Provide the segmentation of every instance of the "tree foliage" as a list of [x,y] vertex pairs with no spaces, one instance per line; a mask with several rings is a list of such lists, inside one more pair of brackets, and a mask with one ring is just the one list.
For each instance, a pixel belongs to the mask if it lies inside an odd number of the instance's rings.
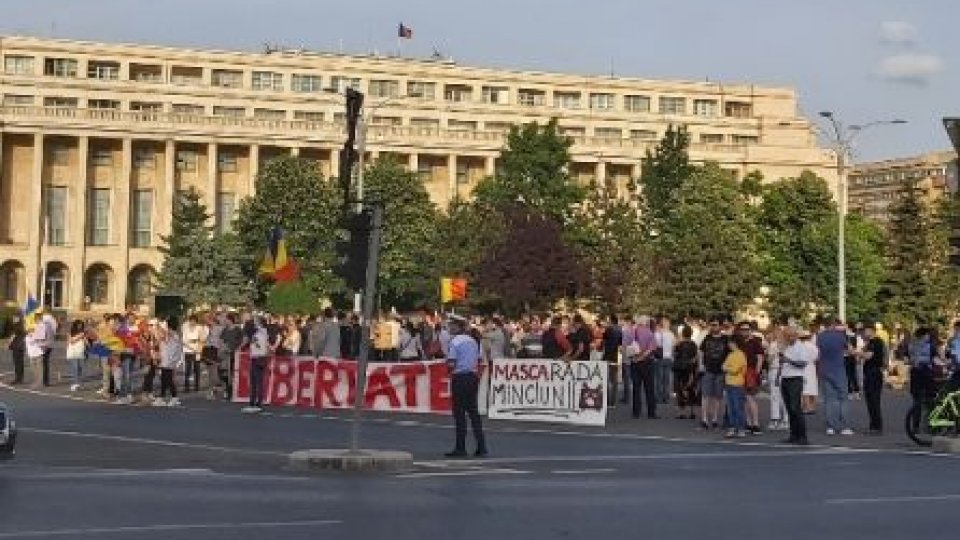
[[281,282],[271,284],[267,294],[265,304],[270,313],[282,315],[295,315],[314,314],[319,310],[320,304],[315,292],[308,287],[303,281],[295,281],[291,282]]
[[657,223],[664,221],[670,213],[683,185],[693,173],[693,167],[690,163],[688,154],[689,136],[685,127],[675,127],[670,125],[654,151],[648,151],[642,162],[640,184],[648,219],[655,229]]

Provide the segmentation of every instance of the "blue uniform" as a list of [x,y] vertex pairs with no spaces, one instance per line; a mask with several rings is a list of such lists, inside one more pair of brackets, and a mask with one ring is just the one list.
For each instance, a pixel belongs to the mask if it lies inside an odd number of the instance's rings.
[[452,365],[451,390],[453,405],[453,413],[456,430],[455,448],[448,456],[457,457],[466,456],[466,424],[468,415],[477,445],[476,456],[484,456],[488,453],[478,408],[478,400],[479,378],[478,373],[479,361],[481,356],[479,343],[467,334],[458,334],[450,340],[448,359]]

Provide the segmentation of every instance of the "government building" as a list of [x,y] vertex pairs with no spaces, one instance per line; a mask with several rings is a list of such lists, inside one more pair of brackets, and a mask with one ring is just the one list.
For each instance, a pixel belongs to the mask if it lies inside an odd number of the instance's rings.
[[758,170],[769,182],[810,169],[834,183],[832,154],[819,147],[808,120],[799,115],[795,90],[788,88],[709,82],[659,81],[612,76],[587,76],[460,66],[451,60],[317,53],[298,50],[267,50],[260,53],[184,49],[3,36],[0,41],[0,304],[21,305],[30,293],[51,307],[73,310],[116,310],[148,300],[153,273],[161,267],[160,238],[170,230],[174,196],[192,187],[201,192],[218,228],[229,229],[241,199],[255,192],[258,166],[275,155],[290,154],[316,161],[325,175],[335,174],[344,137],[344,92],[349,86],[366,93],[366,161],[389,155],[420,175],[434,201],[442,207],[456,196],[469,196],[477,181],[496,171],[496,159],[511,125],[557,118],[564,134],[573,139],[571,173],[581,182],[615,186],[624,194],[631,178],[639,176],[641,159],[671,124],[688,126],[693,161],[713,160],[739,177]]
[[916,156],[859,164],[853,167],[848,176],[848,208],[850,212],[861,214],[883,225],[887,225],[891,220],[890,206],[902,197],[904,182],[915,182],[926,201],[933,202],[948,193],[956,193],[958,185],[957,154],[954,150],[927,153]]

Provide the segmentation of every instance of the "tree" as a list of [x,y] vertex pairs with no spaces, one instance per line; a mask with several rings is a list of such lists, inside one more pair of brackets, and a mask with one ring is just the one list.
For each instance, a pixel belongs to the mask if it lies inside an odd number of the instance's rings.
[[518,202],[528,206],[534,211],[564,222],[569,215],[573,206],[581,202],[585,194],[583,187],[576,184],[567,172],[571,159],[569,150],[572,143],[570,139],[559,134],[556,118],[544,125],[533,122],[522,126],[513,126],[507,138],[507,142],[499,157],[498,169],[495,176],[484,179],[476,186],[475,197],[478,204],[491,208],[501,208]]
[[497,211],[488,209],[474,203],[457,200],[452,201],[446,212],[438,217],[433,255],[430,259],[435,272],[434,278],[449,277],[465,277],[471,280],[475,275],[475,269],[491,249],[501,244],[506,233],[506,228]]
[[690,165],[688,156],[689,136],[685,128],[670,125],[653,153],[648,150],[642,164],[640,182],[645,208],[649,215],[648,219],[653,223],[663,222],[670,213],[683,185],[693,172],[693,166]]
[[161,288],[183,295],[188,305],[244,305],[251,300],[253,291],[249,280],[243,275],[242,266],[244,262],[243,251],[236,236],[231,234],[215,234],[208,221],[210,216],[202,202],[200,194],[191,189],[174,201],[171,234],[162,238],[164,245],[159,247],[164,259],[158,278]]
[[342,212],[341,193],[337,186],[322,177],[316,162],[298,157],[281,156],[267,161],[258,173],[256,194],[243,200],[240,205],[236,226],[237,232],[246,254],[244,269],[249,279],[257,281],[261,295],[265,293],[269,284],[259,280],[257,274],[258,264],[266,249],[268,235],[275,226],[281,227],[285,234],[288,252],[300,266],[302,279],[309,290],[317,297],[327,296],[341,289],[343,285],[333,274],[334,252],[338,219]]
[[480,291],[495,297],[503,309],[509,313],[539,309],[549,309],[560,299],[574,296],[585,288],[588,276],[573,250],[564,239],[563,228],[558,220],[550,216],[533,212],[529,207],[522,205],[513,205],[502,210],[499,218],[505,223],[505,236],[499,245],[489,251],[476,267],[476,284]]
[[436,275],[431,267],[439,218],[439,212],[416,173],[409,172],[392,159],[380,159],[367,169],[365,176],[367,195],[384,202],[384,230],[381,246],[378,289],[385,303],[394,304],[403,309],[411,308],[434,296],[437,288]]
[[701,167],[695,167],[690,175],[676,190],[671,203],[672,209],[662,220],[654,242],[653,285],[639,291],[654,310],[677,318],[687,316],[706,316],[733,313],[755,299],[760,283],[758,257],[755,250],[755,223],[749,218],[748,202],[731,174],[711,163]]
[[270,313],[282,315],[299,315],[315,313],[319,307],[318,299],[315,293],[302,281],[275,283],[271,285],[267,294],[265,304]]

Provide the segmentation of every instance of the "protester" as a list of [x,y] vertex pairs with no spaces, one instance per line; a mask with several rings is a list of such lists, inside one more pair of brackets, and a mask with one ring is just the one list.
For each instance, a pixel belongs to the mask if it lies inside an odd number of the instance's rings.
[[618,393],[618,384],[620,377],[619,352],[623,337],[618,318],[616,315],[612,315],[604,329],[601,340],[602,361],[606,362],[608,369],[608,406],[612,408],[616,405]]
[[848,407],[848,387],[846,377],[845,357],[848,349],[848,340],[846,327],[841,320],[835,319],[831,327],[821,332],[817,338],[817,347],[819,351],[819,372],[824,394],[824,404],[827,426],[826,435],[834,435],[838,433],[845,435],[854,435],[849,422]]
[[[919,407],[923,411],[929,411],[935,395],[934,366],[936,355],[936,343],[929,328],[922,326],[916,330],[912,341],[909,342],[908,351],[908,363],[910,367],[910,393],[915,407]],[[919,431],[919,422],[921,415],[913,415],[914,431]]]
[[199,391],[200,385],[201,360],[202,348],[207,336],[206,328],[199,324],[199,319],[197,315],[191,315],[183,326],[182,333],[182,337],[184,352],[184,393],[190,393],[192,384],[194,391]]
[[703,373],[701,381],[702,405],[702,417],[701,428],[705,430],[719,428],[723,396],[723,373],[722,366],[729,351],[729,338],[722,333],[719,319],[715,318],[710,320],[707,334],[703,339],[700,346],[703,365]]
[[663,317],[656,331],[655,336],[659,353],[656,360],[655,381],[655,396],[658,403],[663,404],[669,404],[671,395],[675,344],[676,338],[670,327],[670,318]]
[[38,313],[34,315],[34,328],[26,338],[26,352],[30,363],[32,378],[32,383],[31,388],[38,391],[43,385],[45,370],[43,364],[44,360],[45,346],[49,332],[49,327],[42,322],[42,314]]
[[781,386],[777,381],[781,367],[780,357],[786,346],[785,331],[779,327],[775,327],[769,336],[766,354],[768,367],[769,392],[770,418],[768,426],[768,431],[781,431],[788,428],[784,403]]
[[479,364],[481,357],[479,343],[468,335],[465,320],[458,317],[452,317],[449,324],[452,336],[448,360],[451,372],[451,392],[453,403],[453,415],[455,423],[455,445],[453,450],[445,455],[450,458],[466,457],[466,424],[469,417],[476,443],[475,457],[487,457],[488,451],[478,408]]
[[590,357],[591,346],[593,339],[592,333],[588,328],[582,315],[578,314],[572,318],[572,332],[568,338],[570,342],[570,349],[564,357],[565,360],[589,361]]
[[746,429],[752,436],[761,434],[759,414],[759,406],[756,398],[761,385],[761,373],[764,357],[764,349],[762,338],[756,330],[756,323],[743,322],[738,325],[736,335],[742,340],[743,350],[747,364],[744,376],[744,398]]
[[[174,317],[170,317],[165,324],[159,327],[158,334],[160,354],[161,380],[160,396],[153,402],[154,406],[168,406],[173,407],[180,406],[181,402],[177,396],[177,390],[174,375],[175,369],[185,365],[185,356],[183,342],[179,332],[179,321]],[[168,392],[171,398],[167,401]]]
[[250,340],[250,371],[249,375],[250,387],[249,405],[243,409],[243,413],[258,413],[262,411],[263,401],[265,391],[264,382],[264,374],[272,352],[269,333],[262,316],[256,316],[253,321],[253,330]]
[[863,361],[862,369],[863,373],[863,396],[867,407],[869,419],[868,435],[882,435],[883,429],[881,398],[883,387],[883,377],[887,356],[887,348],[882,338],[877,335],[873,327],[867,326],[864,330],[865,348],[858,355],[858,359]]
[[236,313],[228,313],[225,318],[225,324],[221,336],[221,340],[223,347],[220,352],[219,366],[220,364],[219,377],[225,389],[225,398],[229,401],[233,392],[233,379],[235,372],[235,358],[236,354],[240,349],[244,340],[242,329],[238,324],[238,319]]
[[676,397],[678,410],[676,419],[696,419],[695,409],[697,405],[696,396],[696,382],[699,350],[696,344],[692,339],[693,331],[690,326],[684,325],[681,331],[681,338],[675,347],[674,358],[672,366],[673,374],[673,386]]
[[87,334],[85,325],[82,320],[78,319],[73,321],[71,327],[65,354],[69,369],[71,382],[70,391],[75,392],[81,388],[81,383],[82,367],[86,354]]
[[778,378],[788,418],[790,436],[783,442],[789,444],[808,445],[805,416],[802,408],[801,399],[805,376],[805,367],[816,359],[816,349],[808,346],[812,335],[806,330],[801,330],[791,327],[784,331],[784,341],[785,349],[779,353],[779,363]]
[[45,329],[44,338],[42,344],[43,351],[42,362],[42,378],[44,387],[50,386],[50,373],[51,371],[50,364],[52,353],[55,344],[58,328],[58,322],[51,312],[47,311],[42,314],[41,321]]
[[654,356],[657,347],[655,337],[650,328],[650,319],[646,316],[639,317],[635,326],[632,346],[628,348],[628,353],[630,362],[632,394],[632,412],[633,418],[639,418],[642,412],[641,391],[642,385],[647,405],[647,419],[657,419],[655,392],[653,385]]
[[25,360],[27,349],[27,333],[23,319],[18,316],[13,316],[11,323],[12,329],[11,338],[8,347],[11,353],[14,370],[14,378],[12,382],[13,385],[20,385],[24,383]]
[[340,331],[339,326],[334,319],[335,314],[333,308],[327,307],[322,311],[322,318],[317,321],[311,329],[308,338],[310,342],[310,349],[316,358],[331,358],[335,359],[339,357],[341,353],[340,338]]
[[154,401],[154,384],[161,362],[161,339],[158,319],[151,319],[148,324],[146,331],[141,333],[141,349],[145,365],[147,366],[147,370],[144,376],[141,393],[141,399],[143,402],[150,403]]
[[562,329],[562,319],[559,317],[551,317],[549,328],[545,329],[541,336],[542,353],[544,358],[551,359],[559,359],[566,356],[571,351],[571,345],[564,333]]
[[739,334],[729,341],[729,352],[722,366],[725,377],[725,385],[726,407],[729,417],[730,425],[725,437],[744,437],[746,428],[744,408],[744,396],[745,374],[747,370],[747,360],[744,351],[746,340]]
[[201,353],[201,357],[207,376],[209,386],[208,399],[215,399],[222,390],[220,386],[219,369],[220,350],[223,346],[222,341],[223,321],[223,317],[222,313],[210,313],[206,318],[206,325],[208,329],[206,333],[206,338]]
[[[802,404],[804,415],[812,415],[816,414],[819,395],[819,384],[817,371],[819,359],[819,350],[814,360],[806,363],[804,367],[804,383],[802,391]],[[810,329],[811,341],[804,340],[804,344],[815,349],[817,348],[813,338],[816,333],[815,329]]]
[[399,356],[401,361],[408,362],[423,360],[425,356],[421,346],[421,342],[416,328],[409,320],[400,326],[400,343]]

